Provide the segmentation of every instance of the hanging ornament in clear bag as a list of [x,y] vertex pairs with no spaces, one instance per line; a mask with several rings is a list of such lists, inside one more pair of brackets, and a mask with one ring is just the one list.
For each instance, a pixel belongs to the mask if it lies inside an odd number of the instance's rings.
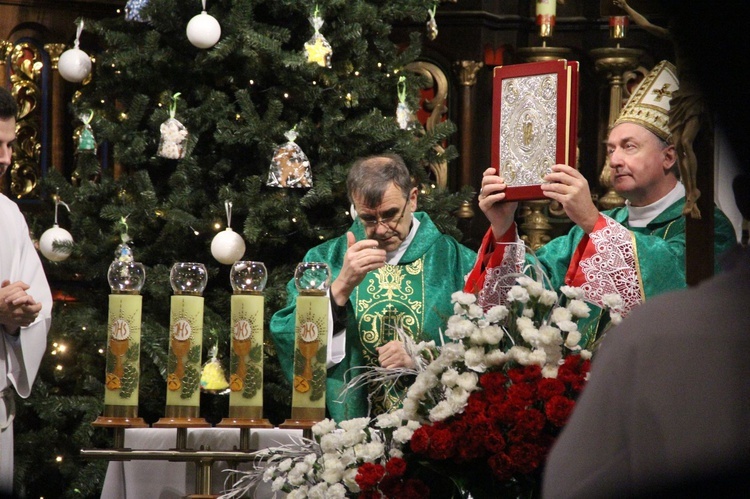
[[226,374],[222,365],[217,357],[218,347],[215,345],[209,349],[209,358],[202,367],[200,381],[200,388],[202,392],[206,393],[223,395],[229,393],[229,385]]
[[83,127],[78,138],[78,145],[77,149],[79,152],[84,151],[96,151],[96,143],[91,125],[90,124],[95,113],[90,110],[87,115],[81,115],[80,118],[83,123]]
[[307,63],[315,63],[322,67],[331,68],[332,46],[319,31],[324,23],[323,19],[319,15],[319,8],[316,6],[313,16],[309,19],[315,31],[312,37],[304,44],[304,48],[307,58]]
[[157,155],[169,159],[181,159],[185,157],[188,135],[188,131],[184,125],[175,118],[177,103],[180,93],[176,93],[172,98],[172,103],[169,110],[170,118],[160,125],[160,131],[161,135]]
[[415,122],[414,114],[406,102],[406,79],[404,76],[400,76],[397,85],[399,102],[396,111],[396,119],[398,124],[401,129],[405,130],[413,127]]
[[429,40],[435,40],[438,35],[438,28],[435,16],[437,6],[436,4],[433,8],[428,11],[429,15],[428,22],[427,20],[426,26],[427,32],[427,36]]
[[269,171],[267,185],[272,187],[291,188],[310,188],[313,184],[310,163],[306,155],[296,143],[297,133],[293,129],[285,133],[288,142],[277,148],[273,156]]

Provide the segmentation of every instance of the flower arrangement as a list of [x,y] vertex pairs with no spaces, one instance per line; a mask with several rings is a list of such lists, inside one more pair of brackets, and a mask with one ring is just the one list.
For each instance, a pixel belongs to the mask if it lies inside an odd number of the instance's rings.
[[[339,426],[327,419],[313,427],[314,438],[290,447],[261,450],[267,462],[262,479],[273,483],[272,490],[287,492],[289,497],[357,497],[362,498],[457,497],[513,497],[528,496],[537,487],[544,459],[572,410],[588,375],[591,351],[580,347],[579,321],[590,316],[581,289],[565,286],[560,297],[529,277],[521,276],[508,292],[506,305],[498,305],[485,310],[477,304],[475,295],[461,292],[453,293],[454,314],[447,322],[444,345],[437,346],[432,342],[408,346],[415,358],[416,378],[408,390],[401,409],[374,419],[363,418],[340,422]],[[613,324],[619,322],[620,297],[608,296],[606,313]],[[245,483],[260,479],[261,468],[246,475]],[[382,368],[376,376],[382,384]],[[394,380],[405,373],[394,372]]]

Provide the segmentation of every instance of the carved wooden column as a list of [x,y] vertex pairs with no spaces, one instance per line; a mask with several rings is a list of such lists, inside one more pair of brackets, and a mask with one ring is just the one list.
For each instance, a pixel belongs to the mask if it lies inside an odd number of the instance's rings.
[[461,173],[460,177],[461,185],[472,185],[473,181],[472,176],[473,163],[472,156],[472,121],[473,99],[474,89],[476,84],[478,71],[483,67],[484,63],[479,61],[462,60],[455,63],[456,72],[462,89],[461,104],[460,137],[460,143]]
[[64,141],[65,119],[64,82],[58,71],[58,65],[60,57],[66,48],[65,44],[47,44],[43,46],[49,55],[51,63],[51,79],[52,83],[51,102],[51,166],[59,171],[63,172],[64,168],[65,154]]

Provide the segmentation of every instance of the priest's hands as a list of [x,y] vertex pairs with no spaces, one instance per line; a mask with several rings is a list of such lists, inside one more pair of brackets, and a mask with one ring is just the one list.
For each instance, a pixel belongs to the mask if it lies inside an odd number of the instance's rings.
[[566,165],[559,164],[552,167],[552,172],[543,177],[546,183],[541,184],[541,188],[545,196],[561,203],[568,217],[588,234],[593,230],[599,216],[599,212],[591,198],[588,182],[578,170]]
[[414,368],[415,366],[413,359],[408,355],[402,342],[397,340],[393,340],[375,349],[378,353],[378,360],[382,368]]
[[353,232],[347,232],[347,250],[345,254],[341,271],[334,281],[331,286],[331,295],[338,306],[344,306],[355,287],[360,284],[368,272],[384,266],[386,262],[386,251],[378,247],[378,241],[371,239],[365,239],[357,242]]
[[42,308],[41,303],[37,303],[26,291],[29,289],[29,285],[23,282],[19,281],[12,283],[5,279],[0,285],[0,322],[9,333],[14,334],[21,327],[25,327],[29,325],[35,320]]
[[512,225],[515,213],[518,203],[505,201],[506,196],[505,189],[508,187],[503,178],[499,176],[494,168],[488,168],[483,173],[482,184],[478,198],[479,206],[484,213],[491,225],[495,239],[500,239]]

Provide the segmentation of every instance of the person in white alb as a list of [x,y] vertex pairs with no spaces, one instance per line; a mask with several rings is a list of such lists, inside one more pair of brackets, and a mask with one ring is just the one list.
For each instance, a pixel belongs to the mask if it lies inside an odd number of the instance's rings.
[[[51,322],[52,297],[40,259],[30,238],[26,221],[16,204],[0,193],[0,497],[11,496],[13,487],[13,425],[15,392],[24,399],[29,396],[46,347],[46,338]],[[12,147],[16,137],[15,131],[17,106],[11,94],[4,88],[0,88],[0,177],[11,165]]]

